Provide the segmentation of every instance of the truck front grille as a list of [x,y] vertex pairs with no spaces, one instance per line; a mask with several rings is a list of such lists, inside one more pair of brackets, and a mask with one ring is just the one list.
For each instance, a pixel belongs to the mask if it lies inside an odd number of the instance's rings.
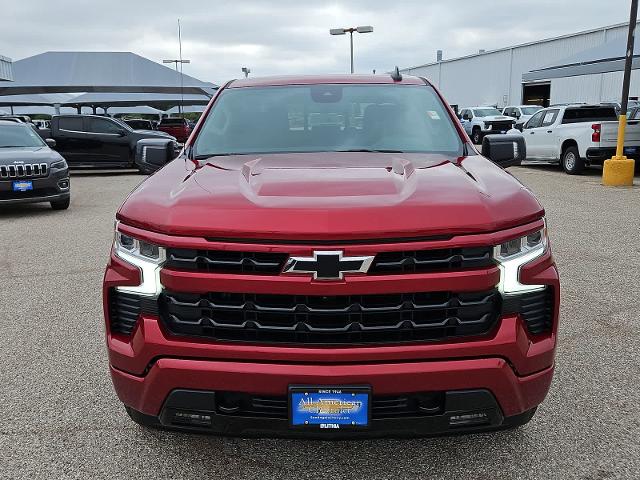
[[[468,247],[460,248],[382,252],[377,254],[369,271],[369,275],[382,274],[393,274],[422,273],[440,271],[448,271],[491,266],[495,263],[492,257],[492,247]],[[289,255],[284,253],[228,251],[184,249],[168,249],[166,267],[185,270],[191,270],[214,273],[221,272],[248,274],[279,275],[282,270]]]
[[439,292],[372,295],[323,296],[250,294],[246,293],[219,293],[199,294],[164,292],[159,299],[160,316],[168,330],[174,334],[229,341],[287,343],[294,344],[357,344],[426,341],[485,334],[494,326],[501,309],[501,297],[497,290],[481,292]]
[[9,179],[18,179],[25,178],[46,177],[48,174],[48,167],[46,163],[41,163],[39,164],[24,164],[4,165],[0,165],[0,179],[6,180]]
[[479,267],[486,267],[494,265],[491,247],[473,247],[469,248],[458,248],[427,250],[391,252],[384,252],[377,254],[368,273],[414,273],[434,271],[448,271]]
[[489,123],[488,125],[490,130],[499,132],[502,131],[507,131],[511,129],[513,125],[513,122],[509,120],[510,121],[494,121]]
[[283,268],[288,255],[283,253],[226,251],[181,249],[168,249],[166,267],[207,272],[224,272],[254,274],[279,274]]

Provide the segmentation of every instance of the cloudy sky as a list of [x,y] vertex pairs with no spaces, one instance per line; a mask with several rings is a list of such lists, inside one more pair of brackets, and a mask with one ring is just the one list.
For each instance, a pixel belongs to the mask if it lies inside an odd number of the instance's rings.
[[436,49],[442,49],[446,58],[472,53],[481,48],[491,49],[621,22],[628,20],[629,0],[354,0],[328,1],[306,0],[169,0],[112,0],[105,2],[82,0],[0,0],[0,53],[16,60],[46,51],[131,51],[156,61],[178,56],[177,18],[181,19],[183,30],[183,57],[192,60],[184,72],[206,81],[218,83],[241,76],[241,66],[248,66],[256,76],[290,73],[334,73],[348,71],[348,36],[329,36],[328,28],[364,25],[374,25],[374,33],[354,36],[356,72],[387,71],[395,66],[406,67],[435,61]]

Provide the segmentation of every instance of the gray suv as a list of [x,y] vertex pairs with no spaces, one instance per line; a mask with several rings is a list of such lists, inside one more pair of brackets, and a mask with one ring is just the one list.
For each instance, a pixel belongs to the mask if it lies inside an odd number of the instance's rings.
[[30,124],[0,121],[0,206],[11,203],[28,203],[49,202],[52,208],[56,210],[68,209],[70,202],[70,182],[68,168],[66,161],[61,155],[49,147],[56,145],[54,141],[50,139],[45,142]]

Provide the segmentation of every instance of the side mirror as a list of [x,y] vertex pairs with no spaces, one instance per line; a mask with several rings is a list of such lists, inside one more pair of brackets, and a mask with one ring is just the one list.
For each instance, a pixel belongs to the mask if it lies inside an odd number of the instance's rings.
[[121,130],[123,129],[117,131],[117,135],[120,137],[122,137],[126,136],[126,134],[125,130]]
[[46,137],[45,142],[50,148],[54,148],[56,146],[56,142],[55,139],[51,138],[47,138]]
[[523,136],[506,134],[506,135],[499,134],[497,135],[487,135],[483,138],[482,149],[482,155],[489,159],[501,167],[506,168],[513,166],[520,165],[526,157],[526,144]]
[[173,140],[164,138],[152,139],[147,138],[139,140],[136,145],[135,163],[144,173],[151,173],[161,168],[175,158],[177,144]]

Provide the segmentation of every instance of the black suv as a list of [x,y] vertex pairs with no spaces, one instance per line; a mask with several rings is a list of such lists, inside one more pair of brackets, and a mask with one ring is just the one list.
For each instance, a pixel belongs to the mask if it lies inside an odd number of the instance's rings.
[[67,163],[64,158],[50,147],[55,145],[54,141],[50,139],[45,142],[36,132],[30,124],[12,122],[0,120],[0,206],[9,203],[26,203],[49,202],[52,208],[57,210],[68,209],[70,202],[70,183]]

